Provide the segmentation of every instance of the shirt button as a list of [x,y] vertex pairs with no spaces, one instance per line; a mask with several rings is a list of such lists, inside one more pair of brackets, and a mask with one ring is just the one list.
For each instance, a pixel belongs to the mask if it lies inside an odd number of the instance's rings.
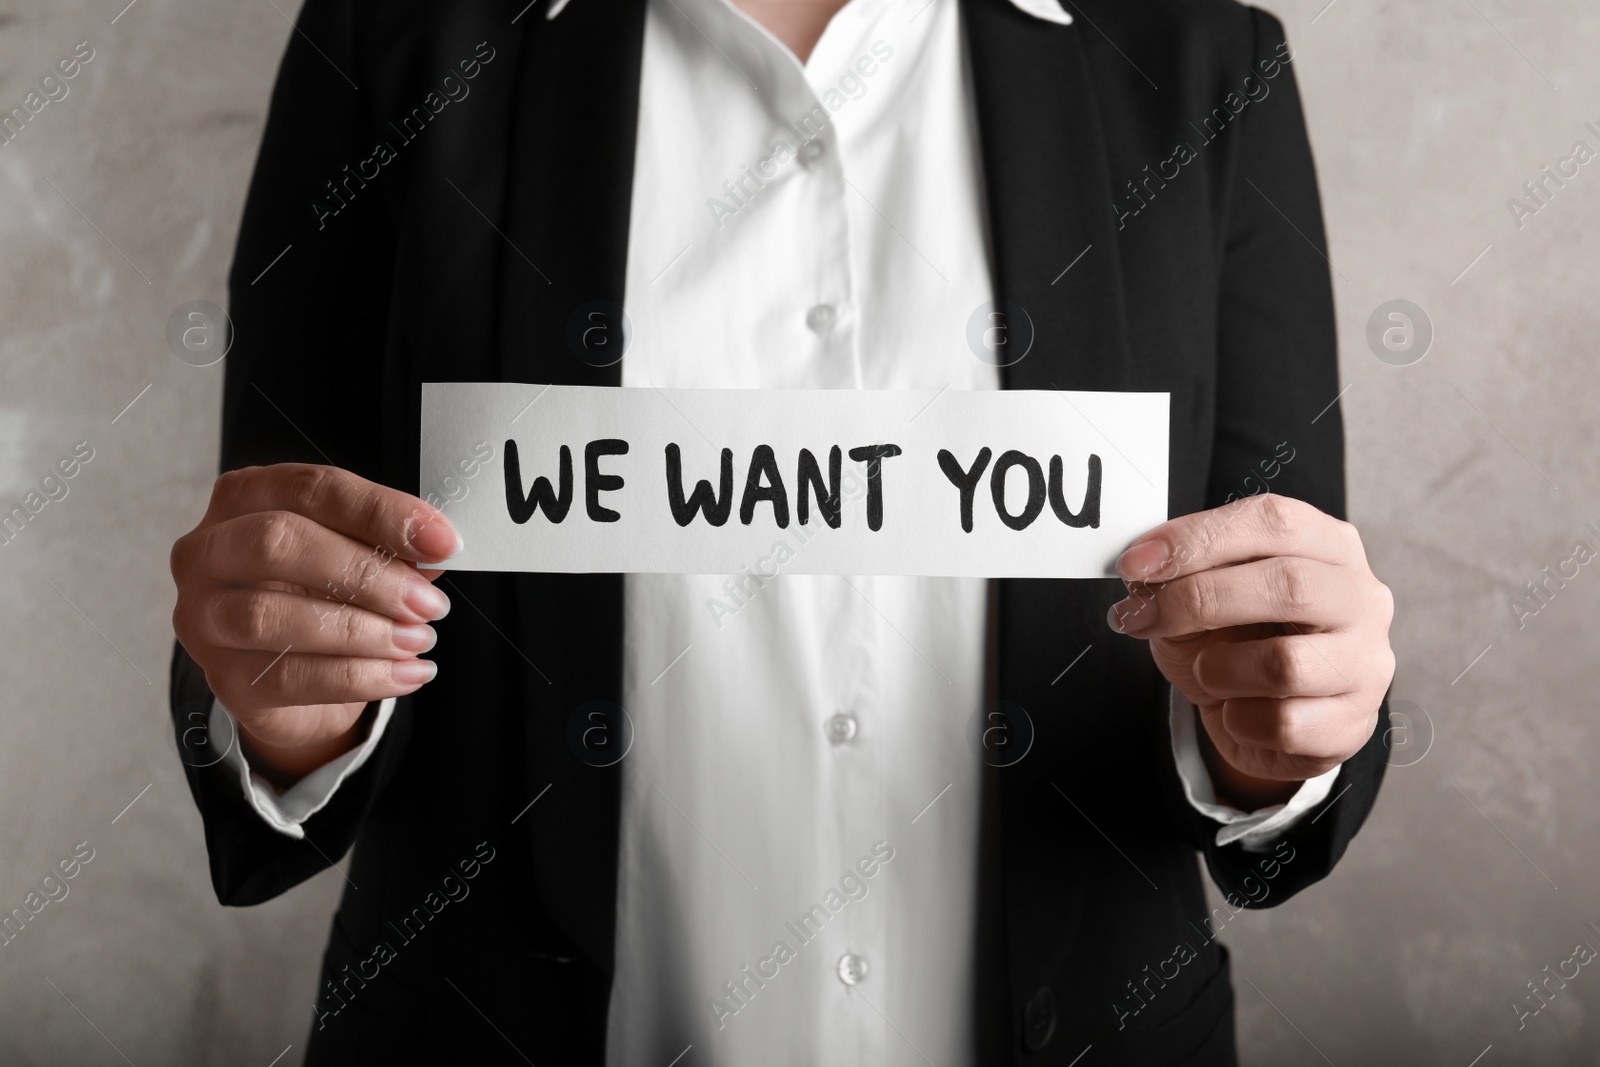
[[852,740],[857,732],[857,721],[853,715],[843,712],[839,712],[827,719],[826,730],[828,738],[833,744],[838,745]]
[[813,167],[823,154],[825,149],[821,139],[813,138],[802,145],[798,152],[798,157],[802,165],[808,168]]
[[860,983],[866,976],[868,972],[868,966],[866,960],[858,955],[847,953],[840,958],[837,965],[837,972],[841,981],[848,986],[854,986]]
[[805,318],[807,327],[813,332],[819,335],[825,335],[831,330],[836,320],[836,313],[834,307],[829,304],[819,304],[809,309]]

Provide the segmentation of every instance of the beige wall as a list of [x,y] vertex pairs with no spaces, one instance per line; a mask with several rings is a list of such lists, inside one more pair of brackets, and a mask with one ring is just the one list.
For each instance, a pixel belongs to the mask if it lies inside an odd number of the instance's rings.
[[[1278,0],[1293,42],[1324,183],[1339,310],[1353,509],[1378,571],[1396,590],[1397,695],[1423,708],[1436,736],[1422,761],[1393,770],[1376,815],[1333,878],[1280,911],[1243,914],[1225,926],[1236,952],[1241,1035],[1247,1065],[1468,1063],[1492,1043],[1483,1065],[1600,1062],[1600,975],[1587,968],[1520,1034],[1509,1003],[1543,967],[1565,961],[1580,938],[1600,946],[1600,791],[1594,770],[1600,568],[1586,567],[1519,631],[1509,601],[1582,538],[1600,549],[1600,490],[1594,300],[1600,278],[1600,163],[1587,167],[1519,230],[1504,201],[1581,138],[1600,151],[1600,64],[1600,11],[1581,0],[1336,0]],[[213,904],[197,822],[166,727],[170,544],[201,512],[214,465],[220,366],[191,368],[168,353],[166,319],[188,299],[223,300],[223,280],[273,72],[289,27],[272,2],[223,4],[140,0],[118,17],[121,0],[0,0],[0,111],[20,104],[31,83],[85,39],[96,56],[0,157],[0,503],[9,509],[82,440],[94,456],[0,556],[6,611],[0,619],[0,912],[18,905],[51,867],[86,840],[95,856],[0,958],[0,1063],[120,1063],[110,1043],[134,1063],[238,1063],[299,1062],[319,950],[340,876],[331,872],[268,907],[226,912]],[[1402,368],[1378,361],[1363,336],[1372,310],[1397,297],[1424,307],[1436,334],[1426,359]]]

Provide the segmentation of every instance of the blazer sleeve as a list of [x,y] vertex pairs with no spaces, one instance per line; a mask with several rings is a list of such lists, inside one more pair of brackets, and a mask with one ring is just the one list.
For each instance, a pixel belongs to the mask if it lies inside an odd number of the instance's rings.
[[[393,232],[380,197],[353,198],[334,216],[327,211],[340,203],[327,183],[342,179],[345,166],[368,154],[375,139],[361,93],[350,0],[307,0],[282,60],[243,216],[229,282],[231,346],[226,357],[221,446],[221,470],[290,461],[334,465],[378,481],[381,470],[379,413],[375,384],[383,374]],[[202,672],[179,645],[172,661],[170,701],[179,752],[204,825],[214,888],[222,904],[243,905],[266,901],[333,864],[348,851],[367,812],[396,765],[407,735],[411,700],[400,700],[378,750],[305,825],[304,841],[274,832],[252,809],[221,754],[228,739],[203,736],[212,697]]]
[[[1206,507],[1268,488],[1273,492],[1302,499],[1339,518],[1345,517],[1344,466],[1335,327],[1329,262],[1314,167],[1289,51],[1281,24],[1267,13],[1252,9],[1254,70],[1259,76],[1279,65],[1267,96],[1246,106],[1233,132],[1238,136],[1225,185],[1215,432]],[[1342,768],[1329,797],[1285,832],[1274,853],[1289,857],[1260,901],[1259,855],[1215,843],[1217,823],[1188,807],[1186,835],[1203,853],[1216,886],[1234,901],[1270,907],[1326,876],[1338,862],[1374,804],[1386,764],[1387,699],[1370,740]]]

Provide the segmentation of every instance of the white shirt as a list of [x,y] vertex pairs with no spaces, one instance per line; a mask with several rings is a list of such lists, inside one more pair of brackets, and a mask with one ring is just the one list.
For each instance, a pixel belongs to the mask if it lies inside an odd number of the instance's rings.
[[[623,771],[615,970],[608,1029],[608,1063],[650,1063],[696,1065],[971,1062],[979,764],[966,739],[983,697],[986,584],[982,579],[781,575],[775,578],[630,574],[625,581],[624,705],[636,731]],[[967,317],[993,296],[976,131],[957,0],[852,0],[829,24],[807,63],[725,0],[649,0],[645,35],[625,303],[632,330],[622,372],[624,387],[994,389],[998,373],[966,347]],[[1218,804],[1197,749],[1192,708],[1174,700],[1174,754],[1191,803],[1220,822],[1219,841],[1267,842],[1327,795],[1337,771],[1305,784],[1289,804],[1246,815]],[[384,701],[368,741],[278,796],[230,752],[253,805],[269,823],[292,836],[377,745],[393,708]],[[1012,0],[1018,8],[1066,28],[1072,22],[1055,0]]]
[[[635,750],[624,763],[616,963],[607,1046],[610,1064],[666,1063],[692,1043],[692,1064],[923,1064],[898,1029],[938,1063],[961,1063],[968,1052],[972,969],[980,764],[963,736],[983,697],[985,580],[782,575],[739,601],[724,590],[724,576],[629,575],[625,585],[624,705],[636,725]],[[991,296],[976,148],[956,2],[914,3],[849,5],[831,21],[804,68],[785,46],[724,0],[653,0],[647,9],[632,215],[650,223],[630,237],[625,305],[634,335],[623,364],[623,386],[842,389],[997,389],[998,371],[966,348],[966,319]],[[840,889],[845,873],[877,844],[893,860]],[[847,955],[867,967],[854,988],[838,976]],[[734,616],[708,609],[717,599],[738,606]],[[779,941],[795,954],[788,963],[771,957]],[[805,931],[798,920],[816,904],[822,909]]]

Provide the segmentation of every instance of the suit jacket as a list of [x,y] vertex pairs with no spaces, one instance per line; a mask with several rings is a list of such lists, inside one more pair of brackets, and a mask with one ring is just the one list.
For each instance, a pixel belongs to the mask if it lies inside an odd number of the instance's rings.
[[[621,367],[592,368],[567,343],[570,314],[588,300],[623,304],[644,0],[577,3],[552,22],[520,0],[309,0],[285,54],[244,214],[230,283],[233,338],[224,393],[222,468],[286,461],[332,464],[416,492],[420,382],[494,380],[616,386]],[[1343,514],[1343,458],[1331,294],[1315,175],[1280,24],[1230,0],[1081,0],[1070,28],[1031,19],[1003,0],[964,0],[999,298],[1026,308],[1037,335],[1031,354],[1003,372],[1007,389],[1170,390],[1170,513],[1194,512],[1261,485]],[[307,1061],[602,1062],[613,949],[621,765],[598,769],[574,757],[564,733],[576,705],[621,694],[621,575],[456,573],[441,579],[456,607],[440,627],[438,679],[401,702],[377,751],[293,841],[258,820],[225,766],[188,767],[220,902],[242,906],[271,899],[351,853],[348,884],[332,926],[318,1011]],[[1253,906],[1274,906],[1329,873],[1370,810],[1384,769],[1386,716],[1331,798],[1265,858],[1214,843],[1216,826],[1185,802],[1170,753],[1166,687],[1143,644],[1109,633],[1104,613],[1123,594],[1117,581],[1006,580],[999,585],[997,695],[1027,710],[1036,732],[1028,758],[988,773],[980,866],[982,1063],[1068,1064],[1092,1043],[1097,1064],[1233,1063],[1232,996],[1226,950],[1212,937],[1232,911],[1207,912],[1196,852],[1224,894]],[[180,648],[173,666],[173,708],[179,739],[211,699],[202,675]],[[485,849],[493,851],[460,901],[440,897],[441,879]],[[469,96],[440,104],[442,78],[479,59]],[[1092,650],[1056,685],[1063,665],[1087,644]]]

